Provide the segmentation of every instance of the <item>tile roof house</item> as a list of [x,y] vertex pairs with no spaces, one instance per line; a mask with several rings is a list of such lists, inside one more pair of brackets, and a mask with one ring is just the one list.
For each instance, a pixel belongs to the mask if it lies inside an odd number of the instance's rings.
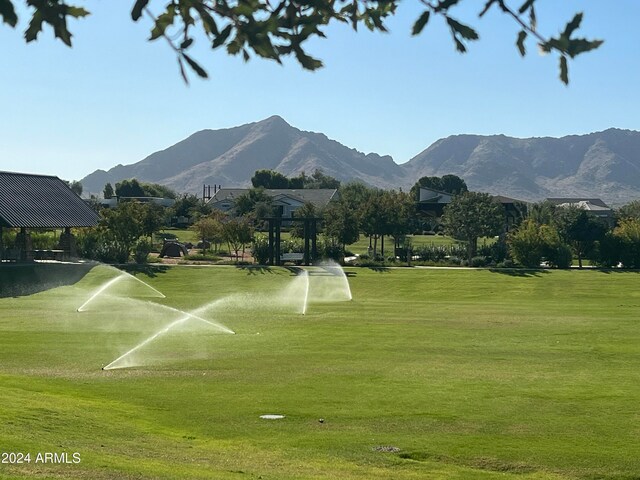
[[[445,208],[453,199],[454,195],[450,193],[444,192],[429,188],[424,187],[420,187],[418,206],[418,211],[430,216],[437,218],[441,217]],[[493,199],[502,204],[505,210],[505,231],[509,231],[525,213],[525,208],[526,202],[508,197],[497,195],[492,195]]]
[[[307,203],[313,204],[316,208],[321,209],[327,206],[330,202],[338,199],[339,195],[337,189],[264,189],[264,193],[268,195],[272,198],[272,204],[276,207],[280,207],[282,212],[282,219],[292,218],[293,212]],[[214,208],[226,212],[231,211],[234,207],[236,198],[249,192],[249,189],[244,188],[219,188],[207,204]]]
[[560,197],[556,198],[546,198],[545,201],[549,202],[558,207],[575,207],[589,212],[595,216],[607,222],[608,224],[613,225],[614,221],[614,212],[612,208],[608,206],[605,202],[598,198],[587,198],[581,197],[563,198]]

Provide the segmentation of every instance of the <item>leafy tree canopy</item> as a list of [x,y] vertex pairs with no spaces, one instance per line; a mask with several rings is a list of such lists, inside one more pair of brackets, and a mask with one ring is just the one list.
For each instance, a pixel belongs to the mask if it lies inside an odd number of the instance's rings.
[[207,205],[203,205],[202,200],[196,195],[184,193],[178,196],[175,203],[171,208],[171,215],[175,217],[196,217],[200,215],[207,215],[210,211],[210,207]]
[[308,176],[303,172],[297,177],[292,178],[291,181],[297,184],[301,185],[301,187],[290,187],[293,188],[316,189],[338,189],[340,186],[340,181],[330,176],[323,173],[321,169],[316,169],[312,175]]
[[574,252],[578,258],[579,266],[582,269],[582,259],[591,253],[595,245],[596,241],[603,239],[607,231],[607,226],[601,221],[588,212],[576,207],[562,207],[557,209],[556,214],[555,221],[560,237],[566,242],[570,244]]
[[115,193],[112,185],[109,182],[105,184],[103,191],[103,196],[105,199],[109,199],[113,197]]
[[279,189],[337,189],[340,185],[340,181],[328,175],[325,175],[320,169],[316,169],[312,175],[308,177],[303,171],[298,177],[289,178],[278,172],[272,170],[264,169],[256,171],[251,179],[252,184],[254,188]]
[[460,194],[468,191],[466,183],[463,179],[455,175],[449,174],[441,177],[433,176],[427,176],[421,177],[411,189],[410,194],[412,198],[419,200],[420,188],[428,188],[453,194]]
[[71,190],[79,196],[81,196],[83,191],[83,185],[78,181],[71,181],[63,180]]
[[177,196],[176,192],[163,185],[151,183],[140,182],[135,178],[133,179],[123,180],[115,184],[115,194],[119,197],[151,197],[170,198],[175,199]]
[[[323,31],[331,23],[340,22],[350,25],[355,31],[361,25],[372,31],[387,32],[386,22],[402,2],[395,0],[318,0],[311,2],[295,0],[281,0],[273,2],[269,0],[173,0],[160,7],[149,0],[135,0],[131,12],[132,19],[137,22],[143,15],[154,21],[149,40],[164,39],[175,52],[182,76],[187,81],[186,66],[204,79],[209,75],[188,53],[197,36],[204,36],[213,49],[223,48],[231,55],[241,55],[246,60],[256,56],[281,63],[284,57],[294,56],[304,69],[314,70],[323,66],[321,61],[309,55],[305,49],[307,41],[316,37],[326,37]],[[591,40],[575,36],[584,15],[577,12],[557,36],[545,36],[538,29],[536,11],[537,0],[485,0],[478,4],[480,18],[489,10],[496,9],[514,21],[520,30],[515,43],[520,55],[525,56],[527,37],[534,38],[540,51],[557,53],[560,64],[560,78],[563,83],[568,84],[568,59],[597,48],[602,44],[602,40]],[[80,19],[90,14],[85,8],[66,4],[64,0],[24,0],[31,9],[31,17],[24,36],[27,42],[35,41],[45,25],[52,27],[55,36],[68,46],[72,44],[72,35],[67,26],[68,18]],[[411,35],[419,35],[433,17],[439,17],[446,23],[456,49],[460,53],[466,52],[468,44],[480,38],[474,27],[456,20],[454,9],[466,0],[420,0],[422,12],[413,25]],[[0,0],[0,18],[11,27],[17,26],[18,19],[14,6],[19,0]]]
[[499,235],[504,230],[505,216],[504,207],[493,199],[488,193],[466,192],[455,197],[452,202],[445,207],[442,220],[446,233],[459,240],[467,241],[469,261],[477,253],[477,238],[482,237]]
[[640,200],[635,200],[623,206],[618,209],[617,214],[618,218],[623,219],[640,219]]
[[253,187],[256,188],[260,187],[268,189],[285,189],[292,188],[290,185],[290,180],[282,174],[272,170],[264,169],[262,170],[257,170],[251,180]]

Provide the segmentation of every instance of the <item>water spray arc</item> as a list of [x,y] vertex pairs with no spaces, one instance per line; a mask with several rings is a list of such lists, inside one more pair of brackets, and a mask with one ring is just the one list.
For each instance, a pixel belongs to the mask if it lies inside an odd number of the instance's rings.
[[101,369],[108,370],[118,368],[123,368],[128,365],[117,366],[116,364],[151,342],[160,336],[168,332],[168,331],[184,322],[190,318],[192,317],[186,316],[173,322],[140,343]]
[[78,312],[82,312],[86,310],[87,305],[90,303],[112,286],[116,283],[126,278],[131,278],[135,280],[154,292],[155,296],[162,298],[167,298],[164,294],[142,280],[132,275],[127,272],[119,270],[114,267],[111,267],[119,273],[119,275],[113,278],[102,285],[96,290],[88,300],[77,309]]
[[127,276],[139,282],[156,293],[159,298],[166,298],[166,296],[161,292],[147,283],[133,275],[125,271],[121,272],[126,276]]
[[[310,303],[331,303],[348,300],[353,300],[348,279],[340,265],[332,262],[312,269],[302,269],[283,291],[281,296],[273,297],[265,297],[260,301],[263,309],[267,305],[272,305],[275,309],[284,304],[289,308],[306,316]],[[171,322],[154,333],[124,353],[104,367],[103,370],[118,369],[141,365],[134,354],[160,337],[167,334],[189,320],[196,320],[227,334],[235,334],[234,331],[214,321],[208,320],[202,316],[208,316],[208,310],[247,308],[248,299],[256,295],[249,297],[237,293],[213,301],[188,312],[169,306],[147,301],[148,307],[157,307],[180,315],[178,319]],[[89,303],[113,284],[129,274],[122,274],[103,285],[79,310],[83,309]]]
[[79,312],[85,311],[87,305],[90,303],[102,293],[110,287],[119,281],[126,277],[123,271],[119,276],[115,277],[98,288],[92,296],[76,310]]
[[205,319],[191,312],[186,312],[169,306],[156,303],[152,302],[146,302],[155,307],[159,307],[167,310],[184,315],[189,318],[205,323],[225,333],[234,334],[236,333],[234,331],[220,324]]
[[310,286],[309,275],[307,271],[306,270],[301,274],[304,276],[305,280],[305,289],[303,298],[302,315],[306,315],[307,308],[309,296],[309,290]]

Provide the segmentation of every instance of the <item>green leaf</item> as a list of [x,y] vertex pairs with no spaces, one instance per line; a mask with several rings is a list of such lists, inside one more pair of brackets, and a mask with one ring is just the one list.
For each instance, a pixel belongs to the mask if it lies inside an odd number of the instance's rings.
[[583,17],[583,13],[577,13],[571,21],[567,24],[565,29],[562,36],[566,36],[568,39],[574,31],[580,26]]
[[530,27],[534,32],[537,28],[537,20],[534,6],[532,5],[529,11],[529,25]]
[[68,30],[64,18],[60,20],[53,24],[54,30],[54,36],[59,39],[68,46],[71,47],[71,34]]
[[526,0],[520,7],[517,11],[521,14],[528,10],[529,8],[533,7],[533,5],[536,0]]
[[461,53],[465,53],[466,52],[466,48],[464,44],[454,35],[454,39],[456,46],[457,51]]
[[183,50],[189,48],[193,43],[194,42],[193,38],[188,38],[183,41],[182,41],[179,48]]
[[[150,40],[154,40],[158,38],[163,35],[168,27],[173,23],[176,11],[169,9],[158,17],[155,22],[155,25],[151,32]],[[171,5],[168,6],[171,8]]]
[[235,55],[239,53],[242,47],[242,45],[236,36],[234,39],[227,44],[227,52],[232,55]]
[[[219,47],[225,43],[225,42],[228,38],[232,30],[232,25],[230,24],[225,27],[214,39],[212,43],[212,48],[214,49]],[[228,53],[232,53],[231,51]]]
[[0,16],[2,16],[4,24],[5,22],[12,27],[16,26],[18,19],[13,6],[12,2],[9,0],[0,0]]
[[33,15],[29,23],[29,25],[24,35],[27,42],[30,42],[36,40],[38,35],[42,30],[43,17],[41,11],[36,10]]
[[568,76],[568,70],[567,59],[564,55],[560,55],[560,78],[562,82],[566,85],[568,85],[569,81]]
[[604,42],[601,40],[587,40],[583,38],[578,39],[572,39],[569,43],[568,49],[568,54],[573,58],[579,54],[593,50],[598,48]]
[[459,22],[450,17],[446,17],[446,20],[451,29],[467,40],[477,40],[479,37],[476,31],[470,27]]
[[418,19],[413,26],[412,33],[413,36],[420,34],[428,22],[430,17],[430,10],[425,10]]
[[323,63],[319,60],[307,55],[298,45],[294,49],[295,54],[297,59],[303,68],[310,70],[315,70],[322,67]]
[[131,12],[131,16],[134,21],[136,21],[141,17],[143,9],[147,6],[149,0],[136,0]]
[[526,51],[524,43],[527,36],[527,32],[525,30],[521,30],[518,35],[518,38],[516,44],[518,48],[520,53],[523,58],[526,54]]
[[181,75],[184,81],[188,86],[189,84],[188,77],[187,77],[183,62],[181,57],[178,57],[178,62],[180,70]]
[[203,9],[198,11],[203,24],[203,28],[208,35],[218,35],[219,32],[215,20]]
[[66,10],[66,15],[76,18],[81,18],[90,15],[90,12],[85,9],[81,7],[68,6]]
[[451,7],[457,4],[461,0],[440,0],[435,8],[435,12],[445,11],[449,9]]
[[182,57],[186,60],[189,65],[196,73],[196,74],[202,78],[208,78],[208,74],[207,73],[201,66],[185,53],[183,52],[181,53]]
[[479,17],[483,17],[491,7],[494,4],[499,0],[488,0],[485,5],[483,9],[479,15]]

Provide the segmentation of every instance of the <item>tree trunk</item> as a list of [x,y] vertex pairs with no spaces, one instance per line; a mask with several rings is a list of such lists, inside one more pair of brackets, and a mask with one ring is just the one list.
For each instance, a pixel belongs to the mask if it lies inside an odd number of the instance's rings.
[[467,250],[468,256],[468,261],[471,261],[472,258],[476,256],[477,248],[477,238],[473,238],[468,240],[468,246]]
[[384,257],[384,235],[382,235],[381,238],[381,256]]

